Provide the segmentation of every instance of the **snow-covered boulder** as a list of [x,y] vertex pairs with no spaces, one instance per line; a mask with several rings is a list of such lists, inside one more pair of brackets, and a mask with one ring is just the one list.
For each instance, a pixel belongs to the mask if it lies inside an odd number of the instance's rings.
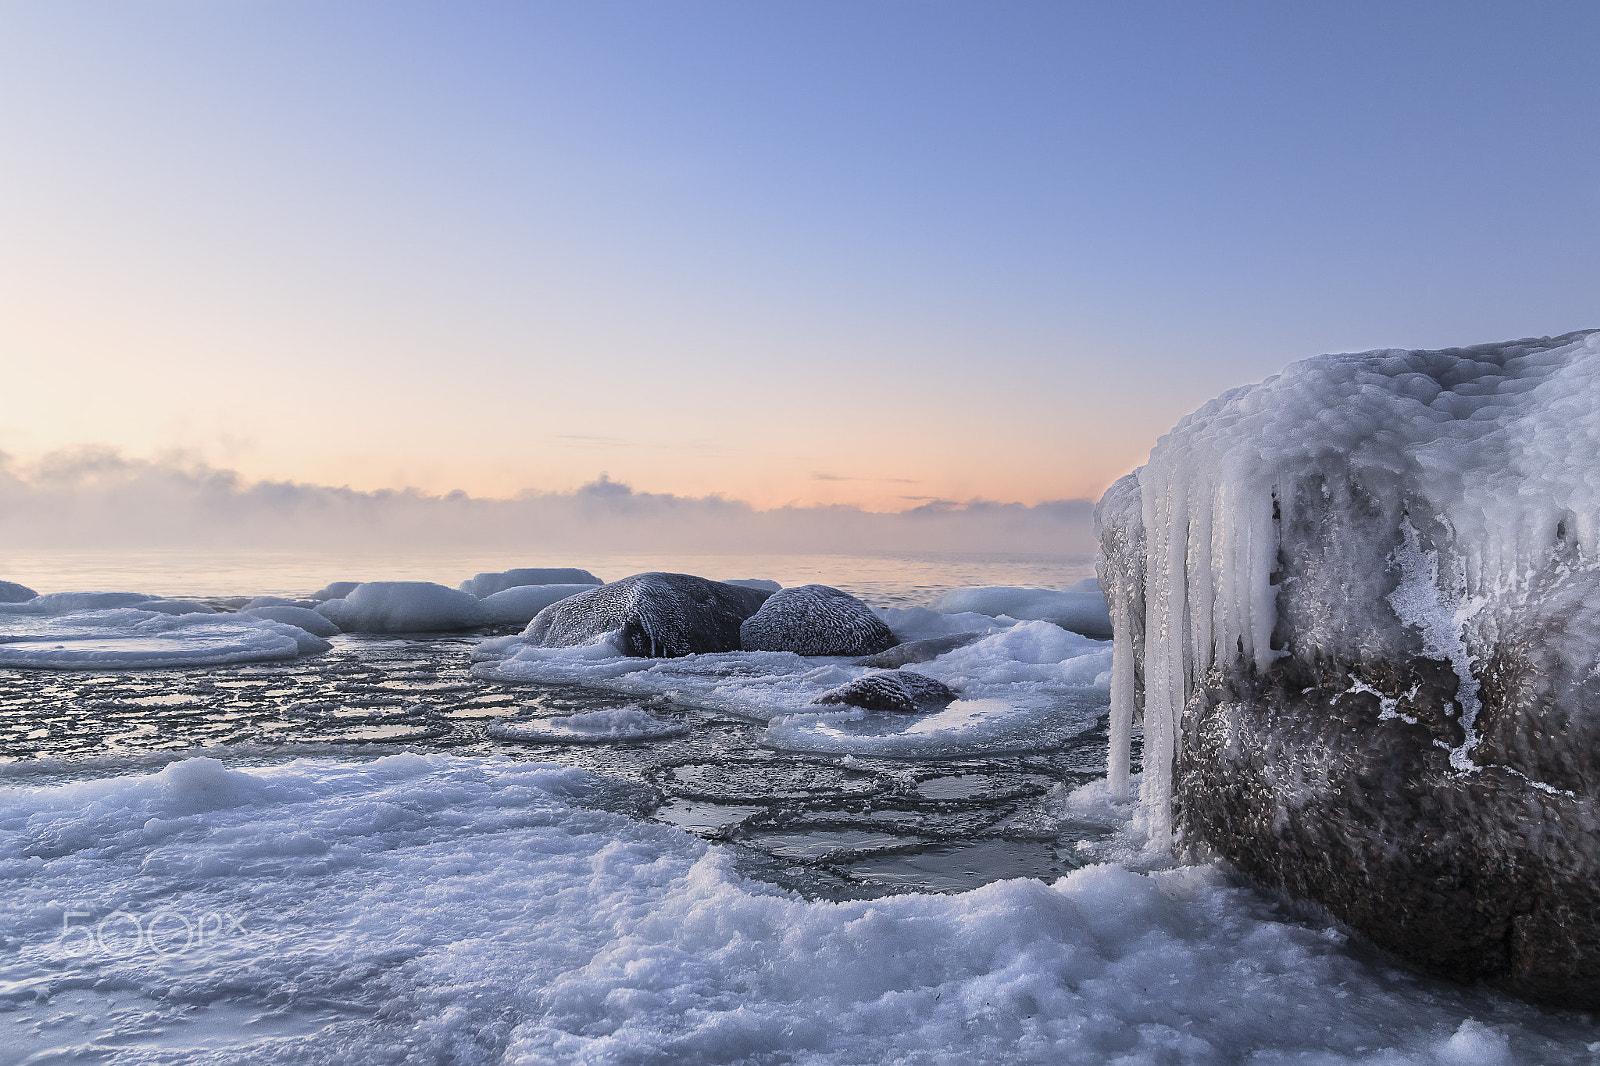
[[1386,351],[1309,359],[1260,384],[1231,391],[1189,416],[1157,443],[1146,466],[1108,491],[1096,512],[1102,547],[1100,573],[1115,623],[1111,789],[1126,789],[1132,719],[1143,708],[1145,769],[1141,795],[1152,829],[1189,851],[1218,853],[1259,882],[1318,901],[1388,950],[1450,977],[1487,980],[1528,997],[1585,1009],[1600,1007],[1600,331],[1446,351]]
[[0,603],[22,603],[34,598],[38,595],[34,590],[24,585],[8,581],[0,581]]
[[506,625],[525,625],[547,606],[564,598],[594,589],[597,584],[589,583],[573,584],[535,584],[516,586],[488,595],[479,602],[485,624]]
[[484,624],[483,610],[478,599],[470,594],[430,582],[410,581],[360,582],[345,597],[324,600],[315,610],[347,633],[404,633],[462,629]]
[[522,634],[525,643],[546,647],[573,647],[607,640],[624,655],[640,657],[674,657],[700,653],[734,651],[740,648],[740,624],[760,607],[768,594],[690,575],[652,572],[632,576],[559,600],[539,612]]
[[1096,587],[1067,591],[1007,586],[988,586],[957,589],[938,596],[929,606],[936,610],[947,613],[978,613],[996,617],[1002,616],[1024,621],[1035,620],[1049,621],[1071,631],[1098,639],[1111,639],[1113,631],[1106,601]]
[[557,585],[573,585],[596,586],[603,583],[587,570],[576,568],[518,568],[506,571],[480,573],[460,584],[459,589],[482,599],[513,588],[528,586]]
[[811,583],[774,592],[740,628],[741,647],[747,651],[786,651],[806,656],[865,656],[885,651],[899,642],[892,631],[859,599],[833,587]]

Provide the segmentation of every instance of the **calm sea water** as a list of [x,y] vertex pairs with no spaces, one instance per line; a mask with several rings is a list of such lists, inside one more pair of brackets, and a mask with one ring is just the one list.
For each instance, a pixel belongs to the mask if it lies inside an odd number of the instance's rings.
[[984,585],[1015,585],[1060,589],[1095,573],[1091,556],[953,553],[889,555],[787,554],[719,555],[511,551],[499,552],[270,552],[216,550],[123,552],[55,551],[0,552],[0,580],[18,581],[41,592],[95,590],[137,591],[170,596],[204,597],[307,594],[335,580],[423,580],[454,586],[477,573],[538,566],[585,567],[606,582],[644,571],[684,572],[715,579],[768,578],[787,586],[816,582],[835,585],[880,606],[916,606],[951,588]]

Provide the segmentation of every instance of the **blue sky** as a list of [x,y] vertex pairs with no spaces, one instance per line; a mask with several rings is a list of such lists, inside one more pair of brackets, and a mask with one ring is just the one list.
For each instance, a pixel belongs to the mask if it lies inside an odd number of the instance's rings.
[[1597,4],[480,3],[69,3],[0,5],[0,354],[19,397],[0,412],[0,449],[22,458],[91,442],[145,457],[181,451],[256,477],[495,495],[574,488],[603,472],[651,491],[899,509],[930,498],[1023,500],[1092,495],[1142,459],[1158,435],[1207,397],[1323,351],[1460,344],[1600,326],[1600,84],[1593,75],[1600,20]]

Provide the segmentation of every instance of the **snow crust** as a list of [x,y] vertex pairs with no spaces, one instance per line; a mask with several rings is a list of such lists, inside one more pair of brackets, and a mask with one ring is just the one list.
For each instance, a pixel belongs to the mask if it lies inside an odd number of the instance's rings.
[[[1496,631],[1514,633],[1520,612],[1553,577],[1597,568],[1600,556],[1600,340],[1600,332],[1444,351],[1383,351],[1307,359],[1267,381],[1228,392],[1188,416],[1157,443],[1146,466],[1108,491],[1096,512],[1102,540],[1100,576],[1118,620],[1113,695],[1112,783],[1125,786],[1129,727],[1143,686],[1145,776],[1142,797],[1157,835],[1170,832],[1171,774],[1184,708],[1211,669],[1266,668],[1278,657],[1271,640],[1280,612],[1322,653],[1355,663],[1384,661],[1423,646],[1453,663],[1462,678],[1468,738],[1451,762],[1470,771],[1474,672]],[[1600,635],[1574,627],[1546,641],[1546,654],[1594,660]],[[1142,678],[1133,661],[1142,640]]]
[[501,759],[405,755],[362,763],[307,761],[242,771],[205,758],[174,763],[158,773],[0,790],[0,891],[6,895],[6,950],[0,957],[0,1048],[27,1049],[41,1060],[216,1063],[718,1063],[1047,1062],[1069,1064],[1482,1064],[1590,1062],[1593,1027],[1500,999],[1428,983],[1350,953],[1338,928],[1296,921],[1207,866],[1137,872],[1115,864],[1090,865],[1052,884],[1020,878],[953,895],[912,894],[843,903],[811,901],[737,875],[731,853],[672,828],[593,808],[617,787],[582,771]]
[[[246,662],[285,660],[329,651],[331,644],[308,631],[268,619],[209,612],[160,610],[173,603],[135,594],[71,593],[37,597],[21,604],[0,604],[0,668],[102,669],[140,669],[210,666]],[[97,609],[94,604],[129,602],[135,606]]]
[[659,718],[636,705],[580,713],[572,715],[523,720],[498,719],[491,723],[488,730],[491,735],[501,739],[524,740],[542,743],[586,743],[654,740],[686,735],[690,728],[685,722]]
[[1069,630],[1099,639],[1110,639],[1113,634],[1110,615],[1104,598],[1097,589],[1066,591],[1008,586],[957,588],[938,597],[928,605],[936,610],[952,613],[971,612],[1020,620],[1039,620],[1048,621]]
[[374,633],[406,633],[470,628],[485,623],[485,611],[476,596],[434,583],[418,581],[379,581],[356,584],[345,596],[327,599],[317,605],[316,611],[347,632]]
[[587,588],[603,583],[588,570],[577,568],[518,568],[506,571],[480,573],[461,583],[458,589],[482,599],[513,588],[546,585],[581,585]]
[[287,605],[266,605],[247,608],[238,613],[245,616],[265,619],[293,626],[320,637],[330,637],[338,634],[343,630],[324,615],[306,607]]

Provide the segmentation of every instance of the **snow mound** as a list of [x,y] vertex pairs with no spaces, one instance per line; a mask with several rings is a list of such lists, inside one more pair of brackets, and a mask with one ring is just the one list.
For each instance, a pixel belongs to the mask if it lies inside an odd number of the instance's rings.
[[1110,639],[1112,634],[1111,620],[1104,597],[1097,590],[1065,591],[1007,586],[988,586],[957,589],[937,597],[930,605],[934,610],[949,613],[971,612],[993,616],[1003,616],[1020,620],[1044,620],[1074,632],[1100,639]]
[[139,610],[172,615],[199,614],[212,614],[217,612],[209,605],[195,601],[171,599],[153,599],[140,601],[136,605]]
[[33,589],[20,584],[8,581],[0,581],[0,603],[22,603],[34,598],[38,595]]
[[[1347,664],[1400,660],[1420,633],[1460,674],[1466,743],[1451,756],[1457,770],[1471,767],[1477,681],[1472,666],[1498,633],[1516,633],[1522,607],[1564,576],[1600,565],[1600,330],[1560,337],[1440,351],[1382,351],[1308,359],[1257,385],[1231,390],[1185,418],[1155,445],[1147,465],[1108,492],[1096,512],[1102,540],[1100,574],[1129,638],[1117,637],[1118,660],[1130,658],[1143,640],[1142,678],[1131,661],[1119,667],[1113,716],[1115,784],[1125,783],[1127,737],[1142,683],[1144,715],[1144,799],[1157,834],[1170,832],[1172,772],[1183,714],[1199,680],[1236,662],[1264,673],[1277,656],[1272,637],[1281,611],[1309,644]],[[1551,635],[1536,653],[1593,662],[1600,653],[1600,634],[1579,625]],[[1275,579],[1290,534],[1309,554],[1289,560],[1296,580],[1280,586]]]
[[1408,980],[1347,950],[1339,928],[1294,920],[1209,866],[1138,873],[1113,865],[1087,866],[1052,884],[1019,878],[952,895],[915,894],[840,903],[813,901],[737,876],[731,853],[677,830],[592,808],[606,786],[595,774],[508,759],[405,755],[360,762],[308,761],[242,771],[194,759],[150,776],[114,777],[49,787],[0,789],[0,888],[8,901],[7,951],[0,955],[0,986],[12,991],[0,1020],[0,1047],[26,1048],[40,1061],[82,1057],[86,1047],[112,1048],[112,1060],[376,1064],[396,1061],[798,1063],[938,1062],[1191,1063],[1387,1064],[1509,1061],[1564,1066],[1591,1061],[1592,1026],[1472,992]]
[[0,605],[0,668],[29,668],[106,670],[190,667],[283,660],[326,652],[332,645],[309,632],[273,621],[226,614],[170,614],[133,608],[83,611],[61,610],[49,614],[37,609],[38,599],[22,605]]
[[547,606],[573,595],[593,589],[595,585],[591,583],[552,583],[516,586],[486,596],[480,602],[485,624],[508,625],[525,625]]
[[311,594],[308,598],[317,602],[333,599],[341,599],[346,597],[362,583],[351,581],[336,581]]
[[567,716],[527,720],[497,720],[488,727],[489,734],[499,739],[531,741],[541,743],[587,743],[632,742],[662,739],[686,735],[690,727],[683,722],[661,719],[636,706],[581,713]]
[[477,597],[430,582],[410,581],[379,581],[356,584],[344,597],[325,600],[315,610],[346,632],[373,633],[404,633],[464,629],[484,624],[484,612]]
[[245,616],[265,619],[293,626],[319,637],[330,637],[340,633],[342,629],[324,615],[305,607],[286,605],[268,605],[247,608],[239,613]]
[[587,570],[578,568],[517,568],[501,572],[490,572],[480,573],[460,584],[459,590],[473,595],[481,599],[516,587],[548,585],[580,585],[588,587],[603,584],[600,580]]

